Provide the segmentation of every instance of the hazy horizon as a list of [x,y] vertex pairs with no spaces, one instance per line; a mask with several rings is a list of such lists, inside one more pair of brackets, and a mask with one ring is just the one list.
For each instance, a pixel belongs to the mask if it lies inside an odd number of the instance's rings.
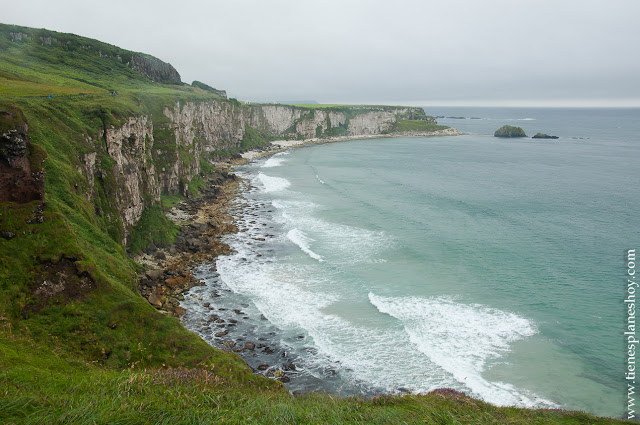
[[18,3],[0,0],[3,10],[2,22],[86,36],[130,50],[148,53],[174,65],[186,83],[199,80],[227,92],[229,96],[250,101],[312,99],[322,103],[395,103],[425,106],[640,106],[640,57],[635,55],[640,29],[635,20],[640,13],[640,3],[632,0],[618,0],[611,2],[566,0],[560,3],[547,0],[510,2],[505,0],[432,2],[401,0],[395,2],[355,0],[315,3],[290,0],[221,2],[216,1],[200,4],[193,0],[185,0],[179,5],[163,1],[126,2],[115,0],[97,14],[94,5],[76,0],[49,1],[27,0]]

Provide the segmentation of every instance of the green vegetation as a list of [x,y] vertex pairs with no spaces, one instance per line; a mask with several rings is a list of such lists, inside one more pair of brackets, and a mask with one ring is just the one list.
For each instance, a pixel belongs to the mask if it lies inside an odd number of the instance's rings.
[[519,127],[515,127],[506,125],[499,129],[494,133],[494,137],[512,138],[523,137],[527,137],[523,129]]
[[0,374],[0,422],[27,424],[43,423],[104,424],[118,423],[137,424],[414,424],[580,424],[604,425],[624,422],[597,418],[584,413],[547,410],[532,410],[493,406],[457,393],[433,393],[425,396],[381,397],[370,400],[355,398],[338,398],[320,394],[294,397],[274,386],[265,385],[266,379],[251,379],[251,375],[236,375],[228,373],[231,365],[214,360],[193,368],[149,367],[145,362],[148,348],[142,345],[131,351],[132,366],[124,370],[112,370],[66,357],[62,350],[63,340],[52,352],[35,346],[27,339],[16,336],[5,326],[0,332],[0,368],[7,373]]
[[448,128],[447,126],[443,126],[431,123],[424,120],[419,120],[399,120],[396,122],[393,132],[428,132],[442,130]]
[[[162,111],[178,102],[218,99],[213,95],[196,88],[176,84],[170,85],[153,82],[125,64],[132,53],[97,41],[51,31],[0,25],[0,110],[12,113],[0,115],[0,126],[4,131],[28,121],[31,143],[29,158],[35,164],[46,156],[45,206],[40,224],[32,218],[39,214],[37,201],[27,204],[0,203],[0,231],[17,235],[10,240],[0,239],[0,325],[10,326],[13,333],[29,341],[23,354],[27,358],[31,346],[62,353],[79,363],[90,362],[112,369],[120,369],[138,361],[149,367],[182,365],[192,367],[217,359],[235,374],[253,376],[238,356],[214,350],[197,336],[184,329],[175,318],[162,316],[138,294],[137,283],[140,268],[130,260],[122,244],[125,229],[115,203],[117,184],[114,160],[107,154],[102,132],[112,126],[120,126],[132,116],[149,115],[154,119],[154,152],[147,153],[157,168],[182,155],[188,160],[189,151],[175,149],[175,135],[166,126],[167,120]],[[150,242],[169,243],[177,230],[161,213],[162,207],[147,199],[146,211],[131,235],[131,250],[140,251]],[[38,291],[44,281],[70,275],[61,292],[47,296]],[[96,153],[93,186],[84,175],[83,154]],[[144,344],[145,357],[136,356],[140,344]],[[21,39],[12,40],[12,34],[21,33]],[[70,94],[80,90],[85,94]]]
[[152,243],[158,246],[167,246],[172,244],[175,237],[179,230],[179,227],[167,219],[162,207],[159,205],[153,205],[145,209],[139,222],[135,225],[131,234],[130,250],[134,253],[140,253],[145,250],[148,245]]
[[240,149],[242,151],[264,147],[267,143],[266,138],[257,131],[250,127],[246,126],[242,141],[241,140]]

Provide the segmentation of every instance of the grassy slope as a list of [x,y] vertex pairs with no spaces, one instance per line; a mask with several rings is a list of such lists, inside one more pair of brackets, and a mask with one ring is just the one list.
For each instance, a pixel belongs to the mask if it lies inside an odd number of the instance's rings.
[[[14,232],[17,236],[10,240],[0,239],[0,315],[18,334],[26,335],[37,344],[52,349],[61,344],[66,354],[115,368],[129,367],[142,362],[149,366],[170,366],[207,364],[212,361],[223,363],[236,374],[257,381],[238,356],[217,351],[180,325],[176,319],[161,315],[138,295],[135,285],[138,268],[129,259],[120,243],[122,228],[121,218],[111,205],[113,186],[110,176],[111,163],[106,156],[102,162],[103,179],[96,178],[97,199],[88,201],[84,195],[89,183],[78,170],[80,154],[101,150],[98,132],[106,125],[117,125],[129,116],[145,113],[160,116],[163,107],[181,101],[218,98],[197,88],[156,84],[133,71],[116,58],[131,53],[96,41],[48,31],[0,25],[0,69],[5,70],[0,79],[0,109],[19,108],[27,119],[32,144],[46,153],[46,205],[44,223],[27,224],[37,203],[22,205],[0,202],[0,230]],[[33,286],[45,280],[47,263],[58,263],[66,258],[77,268],[87,271],[95,281],[95,289],[74,297],[61,297],[45,302],[33,296]],[[30,96],[45,86],[54,98]],[[10,41],[8,32],[23,32],[22,42]],[[53,37],[53,46],[42,46],[40,37]],[[72,90],[83,90],[84,95],[66,94]],[[118,96],[109,95],[109,90],[118,90]],[[138,345],[144,341],[144,356]],[[103,212],[96,215],[96,206]]]
[[[89,182],[77,171],[79,154],[99,149],[97,133],[104,125],[117,124],[128,116],[143,113],[162,118],[161,108],[176,101],[218,98],[198,88],[153,83],[128,68],[118,58],[131,53],[93,40],[53,32],[0,25],[0,109],[19,107],[28,121],[35,156],[46,152],[46,207],[43,224],[27,224],[37,204],[0,203],[0,230],[15,232],[17,237],[0,242],[0,423],[249,423],[513,423],[599,423],[588,415],[514,409],[499,409],[471,399],[448,399],[435,395],[424,397],[387,398],[371,401],[332,398],[323,394],[291,399],[278,383],[253,375],[238,356],[217,351],[186,330],[175,319],[161,315],[136,293],[135,281],[138,268],[128,258],[120,242],[121,222],[110,204],[109,160],[103,160],[104,178],[95,182],[99,198],[94,201],[103,214],[96,214],[94,203],[82,195]],[[59,297],[43,304],[33,296],[33,285],[45,279],[44,264],[70,261],[95,279],[95,289],[74,298]],[[9,31],[29,34],[22,42],[12,42],[8,37]],[[261,140],[258,135],[249,131],[243,145],[252,146]],[[51,37],[63,47],[42,46],[40,37]],[[181,366],[196,368],[196,373],[174,369]],[[108,94],[110,90],[118,90],[118,96]]]

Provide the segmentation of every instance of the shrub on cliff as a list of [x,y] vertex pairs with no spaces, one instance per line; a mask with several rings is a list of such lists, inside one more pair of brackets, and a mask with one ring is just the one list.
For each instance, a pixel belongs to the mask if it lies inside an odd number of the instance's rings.
[[499,129],[494,133],[494,137],[514,138],[517,137],[527,137],[523,129],[519,127],[510,126],[506,125]]

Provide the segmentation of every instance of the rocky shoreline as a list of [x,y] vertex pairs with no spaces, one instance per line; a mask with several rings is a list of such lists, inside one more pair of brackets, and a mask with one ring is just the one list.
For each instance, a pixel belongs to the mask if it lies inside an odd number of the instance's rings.
[[[225,292],[232,292],[222,284],[217,273],[216,260],[218,256],[231,254],[231,248],[221,239],[224,235],[238,232],[237,218],[232,215],[233,202],[249,185],[230,171],[233,166],[244,164],[255,158],[271,155],[293,147],[347,140],[385,137],[378,135],[369,137],[277,141],[264,150],[247,152],[241,157],[216,166],[220,169],[205,178],[207,184],[198,197],[184,200],[166,212],[167,217],[182,227],[173,245],[166,247],[148,246],[144,254],[134,257],[135,261],[145,266],[146,270],[140,275],[138,287],[141,294],[160,312],[179,318],[184,325],[217,349],[239,354],[254,372],[290,385],[294,392],[307,392],[312,388],[322,388],[322,382],[326,379],[337,379],[335,370],[326,370],[325,377],[321,378],[305,372],[302,360],[291,356],[277,331],[267,330],[258,322],[267,320],[257,310],[248,312],[251,308],[249,302],[240,301]],[[376,391],[353,384],[344,390],[345,395],[374,395]],[[460,135],[456,128],[425,134],[409,134],[415,136]],[[191,309],[198,310],[198,320],[190,317]],[[297,339],[305,339],[304,335],[297,335]],[[386,137],[395,137],[404,135],[394,134]]]
[[150,304],[163,313],[180,318],[186,310],[180,306],[180,301],[184,300],[184,294],[193,287],[202,284],[192,273],[194,267],[206,261],[213,261],[216,256],[230,253],[229,246],[221,241],[222,235],[238,231],[226,211],[229,202],[236,194],[238,179],[229,169],[230,164],[224,164],[221,171],[216,171],[206,177],[206,186],[198,197],[186,199],[166,212],[167,217],[182,228],[171,246],[160,247],[150,244],[143,254],[134,256],[133,260],[144,266],[146,270],[139,276],[138,287],[140,293]]
[[[205,281],[200,279],[205,272],[208,276],[217,276],[215,261],[217,256],[231,253],[230,247],[221,240],[224,235],[239,231],[230,212],[231,201],[239,195],[240,179],[230,171],[231,166],[241,164],[247,160],[239,159],[217,165],[222,171],[217,171],[206,177],[207,184],[198,197],[184,200],[166,212],[167,217],[182,227],[171,246],[160,247],[150,244],[142,255],[133,256],[135,261],[147,269],[139,275],[138,288],[141,295],[160,312],[178,318],[186,326],[184,316],[187,311],[182,305],[189,296],[202,308],[208,311],[207,319],[198,324],[199,329],[192,329],[216,348],[241,355],[254,372],[287,383],[296,372],[296,365],[286,358],[286,354],[274,339],[274,335],[265,334],[255,335],[252,341],[227,336],[232,329],[239,325],[238,320],[249,319],[242,310],[249,304],[242,304],[216,308],[209,302],[205,302],[202,295],[188,294],[193,287],[205,285]],[[207,299],[220,297],[224,289],[202,287],[207,293]],[[214,338],[205,338],[203,332],[210,334]],[[278,152],[273,150],[266,153]]]

